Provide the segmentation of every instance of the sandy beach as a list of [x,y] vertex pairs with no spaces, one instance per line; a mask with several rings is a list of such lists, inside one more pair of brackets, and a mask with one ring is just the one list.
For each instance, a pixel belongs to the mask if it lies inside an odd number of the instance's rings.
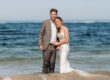
[[102,72],[104,71],[100,72],[92,72],[88,73],[91,75],[84,75],[84,74],[73,71],[74,72],[65,73],[59,74],[61,73],[51,73],[45,74],[41,72],[37,72],[32,74],[25,75],[21,75],[11,76],[0,77],[0,80],[110,80],[110,72]]

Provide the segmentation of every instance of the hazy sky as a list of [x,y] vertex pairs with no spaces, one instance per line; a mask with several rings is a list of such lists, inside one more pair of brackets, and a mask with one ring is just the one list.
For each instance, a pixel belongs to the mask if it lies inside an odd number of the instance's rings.
[[58,12],[59,16],[60,16],[65,20],[73,20],[90,19],[110,19],[110,0],[0,0],[0,21],[2,20],[6,21],[4,20],[15,21],[13,20],[23,21],[30,21],[43,20],[49,18],[49,12],[51,8],[55,8],[58,9],[59,13]]

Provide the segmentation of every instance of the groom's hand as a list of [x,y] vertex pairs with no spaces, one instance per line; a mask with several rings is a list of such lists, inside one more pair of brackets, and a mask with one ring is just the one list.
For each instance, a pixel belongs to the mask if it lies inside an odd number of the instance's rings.
[[56,45],[56,41],[51,44]]
[[41,44],[39,47],[41,51],[43,50],[43,46]]

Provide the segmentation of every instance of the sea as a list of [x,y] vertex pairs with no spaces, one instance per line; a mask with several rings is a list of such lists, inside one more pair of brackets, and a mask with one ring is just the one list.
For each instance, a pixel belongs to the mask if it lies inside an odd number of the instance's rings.
[[[42,73],[43,55],[43,53],[39,50],[38,43],[38,36],[41,28],[42,22],[9,22],[5,23],[0,23],[0,76],[8,76],[25,75],[41,73]],[[69,37],[70,51],[68,55],[68,59],[70,64],[72,68],[88,72],[99,73],[99,72],[109,74],[110,70],[110,22],[102,22],[98,21],[100,22],[64,22],[64,24],[69,30]],[[58,74],[59,74],[59,69],[58,58],[56,58],[55,73]],[[85,79],[79,79],[82,80],[87,80]],[[93,80],[93,79],[86,79],[89,80]],[[46,79],[41,79],[44,80],[48,80]],[[69,79],[67,80],[71,80],[73,79]],[[95,79],[94,80],[98,80],[99,79]],[[106,79],[109,80],[110,80],[110,79]]]

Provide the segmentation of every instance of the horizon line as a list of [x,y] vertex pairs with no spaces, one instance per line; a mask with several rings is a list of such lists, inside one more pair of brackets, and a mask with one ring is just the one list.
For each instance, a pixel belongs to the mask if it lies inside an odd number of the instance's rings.
[[[70,19],[66,19],[62,21],[67,22],[110,22],[110,19],[73,19],[75,20]],[[41,22],[45,20],[0,20],[0,23],[4,23],[13,22]]]

